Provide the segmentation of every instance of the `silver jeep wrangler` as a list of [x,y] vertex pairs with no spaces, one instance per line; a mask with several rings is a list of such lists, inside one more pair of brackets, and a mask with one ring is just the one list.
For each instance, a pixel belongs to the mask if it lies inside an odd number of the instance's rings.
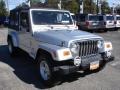
[[63,10],[48,9],[32,8],[16,8],[18,9],[11,10],[10,15],[9,31],[8,38],[8,45],[9,51],[12,56],[19,53],[15,51],[19,48],[23,50],[29,54],[33,59],[33,60],[37,61],[38,70],[42,81],[46,84],[49,85],[52,81],[54,77],[55,74],[58,73],[65,75],[71,73],[82,70],[84,71],[88,70],[92,70],[92,71],[100,68],[106,61],[110,61],[112,57],[112,46],[111,42],[105,42],[103,38],[102,37],[78,30],[76,26],[73,21],[69,11]]

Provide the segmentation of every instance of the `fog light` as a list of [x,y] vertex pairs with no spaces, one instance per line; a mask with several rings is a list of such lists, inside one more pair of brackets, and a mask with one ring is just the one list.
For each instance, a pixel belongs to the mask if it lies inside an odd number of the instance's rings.
[[77,55],[74,59],[74,65],[76,66],[80,66],[81,62],[81,58],[78,56]]
[[107,57],[110,57],[112,55],[111,52],[112,51],[107,51],[106,55],[107,53]]

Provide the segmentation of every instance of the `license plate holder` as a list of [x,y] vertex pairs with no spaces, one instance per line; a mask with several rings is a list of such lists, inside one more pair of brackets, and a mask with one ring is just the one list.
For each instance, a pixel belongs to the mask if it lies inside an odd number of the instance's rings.
[[94,70],[98,68],[99,68],[99,61],[95,61],[95,62],[90,63],[90,70]]
[[99,25],[96,23],[92,23],[92,25]]

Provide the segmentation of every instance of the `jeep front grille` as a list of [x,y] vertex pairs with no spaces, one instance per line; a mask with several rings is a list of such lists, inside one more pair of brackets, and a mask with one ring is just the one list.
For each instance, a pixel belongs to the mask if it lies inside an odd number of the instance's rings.
[[98,53],[97,40],[89,40],[91,41],[87,41],[79,42],[79,47],[80,45],[79,50],[79,56],[82,57],[96,54]]

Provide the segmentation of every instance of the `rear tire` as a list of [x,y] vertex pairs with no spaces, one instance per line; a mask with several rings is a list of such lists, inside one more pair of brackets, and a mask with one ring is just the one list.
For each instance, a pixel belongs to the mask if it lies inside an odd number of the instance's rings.
[[15,56],[17,54],[16,51],[16,46],[15,48],[11,39],[8,39],[8,46],[9,52],[11,56]]

